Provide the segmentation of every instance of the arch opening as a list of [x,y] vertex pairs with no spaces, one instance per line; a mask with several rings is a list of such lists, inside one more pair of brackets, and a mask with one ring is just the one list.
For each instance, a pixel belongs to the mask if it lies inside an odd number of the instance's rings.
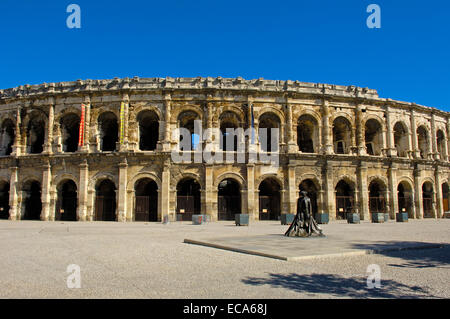
[[318,209],[318,190],[314,182],[310,179],[305,179],[307,180],[303,180],[299,186],[299,191],[306,191],[311,201],[313,217],[317,219]]
[[149,178],[145,178],[138,180],[135,186],[135,221],[149,221],[156,222],[158,219],[158,188],[157,183],[153,180]]
[[273,178],[266,178],[259,186],[259,220],[279,220],[281,211],[281,195],[280,193],[281,189],[280,184]]
[[96,195],[95,220],[100,221],[116,221],[116,188],[113,182],[109,179],[105,179],[100,182],[96,188]]
[[220,182],[218,186],[218,220],[235,220],[235,214],[241,214],[241,197],[240,186],[238,182],[233,179],[229,178]]
[[441,187],[442,187],[443,206],[443,209],[444,213],[448,213],[450,210],[450,191],[448,183],[443,183]]
[[153,111],[146,110],[138,114],[137,120],[139,124],[139,149],[143,151],[152,151],[156,149],[159,137],[159,120],[157,114]]
[[400,157],[408,157],[408,151],[410,150],[409,143],[408,132],[406,126],[401,122],[397,122],[394,126],[394,144],[397,151],[397,156]]
[[15,129],[14,124],[11,119],[6,119],[2,124],[0,134],[0,156],[7,156],[11,154],[12,152],[12,147],[14,143],[15,139]]
[[269,112],[262,115],[259,120],[258,137],[260,144],[261,150],[265,152],[278,152],[279,150],[280,136],[280,132],[281,122],[278,116]]
[[191,178],[187,178],[180,181],[177,185],[177,214],[181,215],[181,221],[192,221],[192,215],[201,213],[201,206],[200,185],[195,179]]
[[441,160],[445,159],[445,136],[442,130],[438,130],[436,134],[437,148],[438,154],[439,152],[440,158]]
[[99,117],[98,122],[100,134],[100,147],[101,151],[116,151],[116,144],[118,141],[118,122],[117,118],[115,114],[111,112],[103,112]]
[[40,220],[41,218],[42,205],[41,198],[41,184],[37,181],[30,181],[24,185],[23,190],[23,195],[22,193],[23,199],[24,207],[23,220]]
[[45,139],[45,121],[39,117],[32,117],[28,124],[27,131],[27,152],[31,154],[39,154],[43,152],[43,147]]
[[72,113],[68,114],[61,118],[60,125],[61,125],[63,142],[63,152],[76,152],[78,149],[79,133],[80,117],[77,115]]
[[220,132],[221,136],[220,141],[220,149],[224,151],[232,151],[236,152],[238,145],[238,136],[235,131],[235,130],[241,126],[238,116],[233,112],[228,111],[223,113],[220,117]]
[[0,219],[9,219],[10,214],[9,213],[10,208],[9,203],[9,196],[10,184],[6,182],[0,182]]
[[381,124],[377,120],[373,119],[369,119],[365,125],[365,140],[366,150],[368,155],[373,155],[377,156],[381,155],[383,147],[383,138],[382,133],[383,135]]
[[333,140],[334,150],[335,154],[350,154],[350,148],[352,144],[352,130],[350,122],[345,118],[341,116],[336,118],[333,123]]
[[414,218],[412,210],[413,205],[412,188],[409,184],[405,182],[401,182],[397,187],[398,201],[399,212],[402,213],[408,213],[408,218]]
[[77,204],[78,200],[77,191],[77,187],[74,181],[70,180],[65,181],[61,182],[57,190],[58,195],[58,199],[55,216],[55,220],[62,221],[77,221]]
[[424,182],[422,186],[422,192],[423,212],[423,217],[426,218],[433,218],[434,216],[433,203],[433,192],[434,194],[433,186],[431,182]]
[[199,148],[201,137],[195,131],[195,121],[199,121],[200,119],[199,115],[193,111],[184,111],[179,115],[178,120],[178,127],[183,128],[188,130],[190,135],[188,141],[184,141],[183,137],[181,134],[179,140],[183,145],[186,144],[186,146],[190,145],[190,150],[196,150]]
[[372,181],[369,186],[369,212],[370,214],[377,213],[386,213],[386,205],[385,190],[386,190],[383,184],[378,181]]
[[346,181],[342,180],[337,183],[335,190],[336,206],[336,219],[340,220],[343,219],[347,219],[347,215],[353,213],[354,201],[354,190]]
[[297,130],[297,144],[301,152],[306,153],[315,153],[315,148],[318,144],[318,124],[315,118],[310,115],[303,115],[298,119]]
[[429,151],[428,132],[426,128],[422,126],[420,126],[417,130],[418,147],[420,152],[420,156],[423,160],[424,159],[427,157]]

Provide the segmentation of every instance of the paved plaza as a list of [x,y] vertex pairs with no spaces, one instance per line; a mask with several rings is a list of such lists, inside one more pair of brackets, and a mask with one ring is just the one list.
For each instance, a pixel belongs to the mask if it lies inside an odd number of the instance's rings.
[[[382,224],[367,223],[349,224],[339,221],[322,226],[326,238],[286,238],[282,235],[288,228],[275,221],[254,222],[248,227],[236,227],[233,222],[217,222],[200,225],[183,222],[167,224],[153,223],[1,221],[0,226],[0,298],[279,298],[450,298],[450,219],[434,220],[411,220],[407,223],[390,222]],[[67,267],[72,264],[80,265],[81,273],[81,289],[67,288]],[[381,271],[381,288],[367,289],[367,266],[377,264]]]

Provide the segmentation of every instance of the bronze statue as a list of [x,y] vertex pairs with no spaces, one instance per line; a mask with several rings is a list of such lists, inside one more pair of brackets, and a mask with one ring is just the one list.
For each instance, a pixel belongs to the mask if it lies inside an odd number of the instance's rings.
[[301,197],[298,199],[297,206],[297,213],[292,223],[286,232],[284,236],[293,237],[302,237],[319,236],[323,236],[322,231],[314,219],[312,211],[312,206],[310,198],[307,195],[307,191],[301,191],[300,193]]

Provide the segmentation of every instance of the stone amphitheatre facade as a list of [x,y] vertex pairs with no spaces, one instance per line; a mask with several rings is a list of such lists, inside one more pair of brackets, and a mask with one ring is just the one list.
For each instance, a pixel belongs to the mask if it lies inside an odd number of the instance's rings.
[[[450,113],[416,104],[380,98],[375,90],[357,87],[284,81],[213,78],[136,78],[93,80],[20,86],[12,89],[0,90],[0,216],[5,219],[75,220],[160,221],[166,216],[171,220],[190,220],[193,214],[207,214],[214,220],[232,220],[236,213],[249,213],[252,220],[266,219],[277,220],[281,214],[295,213],[299,190],[307,190],[313,200],[315,213],[329,213],[330,219],[342,219],[350,212],[359,214],[362,220],[369,220],[372,212],[387,212],[393,220],[397,212],[407,212],[410,218],[441,218],[449,208],[449,153]],[[264,162],[177,163],[172,160],[171,151],[179,141],[172,134],[177,127],[192,128],[194,120],[200,120],[204,129],[213,128],[272,128],[279,128],[279,146],[275,151],[248,138],[238,142],[262,152],[278,153],[279,166]],[[215,152],[222,152],[224,142],[210,137],[201,142],[199,149],[209,144]]]

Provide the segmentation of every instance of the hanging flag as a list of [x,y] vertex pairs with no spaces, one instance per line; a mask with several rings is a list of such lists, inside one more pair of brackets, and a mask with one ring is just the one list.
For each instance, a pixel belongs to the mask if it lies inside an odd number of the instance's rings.
[[85,122],[85,106],[83,103],[81,106],[81,115],[79,129],[79,141],[78,145],[80,146],[84,146],[84,140]]
[[123,144],[124,142],[124,138],[125,114],[125,103],[123,102],[121,103],[120,114],[120,144]]

